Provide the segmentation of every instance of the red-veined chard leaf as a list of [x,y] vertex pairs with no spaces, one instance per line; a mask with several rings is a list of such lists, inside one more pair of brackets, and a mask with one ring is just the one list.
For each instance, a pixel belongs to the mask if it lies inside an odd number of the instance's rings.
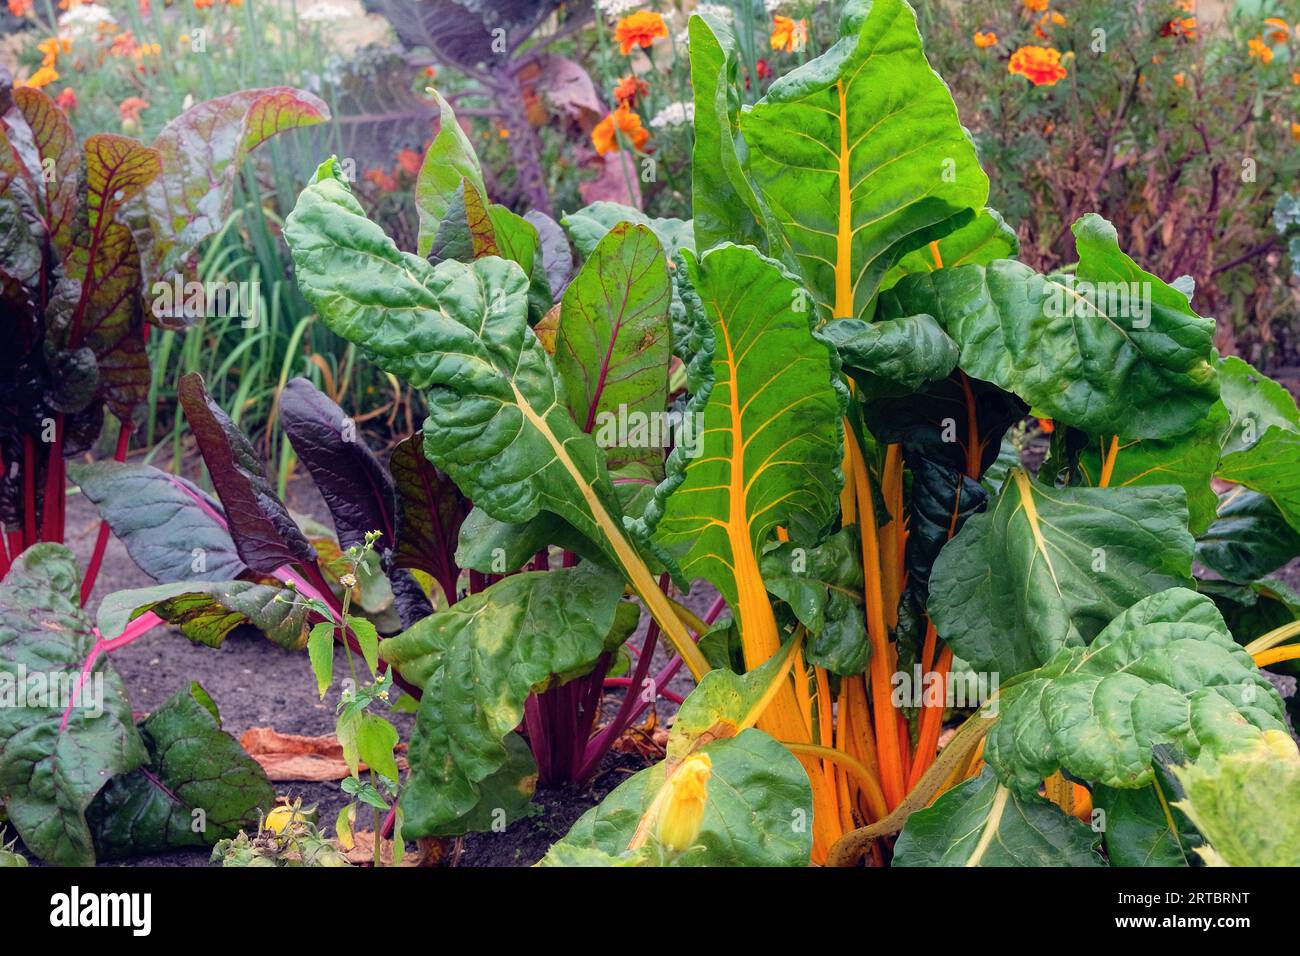
[[623,528],[621,509],[598,446],[574,421],[563,402],[552,361],[527,323],[529,280],[518,264],[490,256],[467,264],[449,260],[434,266],[417,256],[401,252],[379,227],[368,220],[330,159],[302,193],[284,231],[295,260],[299,288],[330,329],[359,346],[368,359],[427,393],[429,414],[424,427],[424,452],[475,504],[497,520],[518,525],[547,510],[565,519],[615,561],[693,671],[702,674],[708,667],[656,585],[653,576]]
[[[95,859],[91,832],[84,814],[110,777],[135,770],[149,758],[132,719],[130,705],[120,679],[106,659],[96,659],[82,687],[78,680],[97,640],[80,603],[80,574],[74,555],[62,545],[42,542],[27,549],[16,561],[0,585],[0,684],[6,695],[27,693],[26,707],[12,700],[0,707],[0,799],[25,845],[40,858],[55,865],[92,865]],[[36,685],[44,686],[48,695],[39,701],[29,696]]]
[[133,772],[112,778],[92,803],[87,814],[99,859],[113,859],[183,847],[212,845],[219,839],[234,836],[241,828],[254,826],[273,806],[276,794],[263,768],[244,751],[237,740],[222,731],[216,704],[197,682],[182,689],[138,725],[150,756],[146,764]]
[[264,467],[246,438],[206,391],[198,373],[188,373],[181,379],[178,391],[189,426],[195,437],[211,478],[224,507],[229,531],[241,560],[253,571],[269,575],[287,564],[314,562],[315,552],[269,484]]
[[295,452],[306,468],[331,514],[340,546],[345,549],[362,544],[368,532],[382,532],[376,546],[382,552],[396,547],[396,495],[392,479],[380,461],[366,445],[353,423],[336,404],[306,379],[294,378],[282,390],[279,402],[281,424]]
[[391,453],[389,466],[396,489],[398,505],[397,541],[395,559],[396,567],[423,571],[438,581],[448,604],[456,602],[460,569],[456,554],[457,538],[468,511],[468,503],[453,482],[423,455],[423,434],[419,432],[397,444]]
[[36,156],[40,162],[40,184],[36,192],[37,207],[48,235],[58,254],[64,258],[70,251],[76,211],[80,178],[81,155],[75,134],[66,116],[43,91],[29,86],[14,90],[14,103],[30,129]]
[[196,104],[165,125],[152,145],[161,157],[162,175],[147,188],[133,212],[135,236],[139,246],[147,286],[191,265],[200,242],[219,231],[229,214],[234,181],[246,156],[268,138],[287,130],[314,125],[330,118],[329,108],[317,96],[285,86],[240,91]]
[[221,505],[189,480],[143,464],[108,461],[69,465],[70,475],[124,545],[136,565],[161,584],[189,580],[226,580],[240,577],[247,570],[227,529]]

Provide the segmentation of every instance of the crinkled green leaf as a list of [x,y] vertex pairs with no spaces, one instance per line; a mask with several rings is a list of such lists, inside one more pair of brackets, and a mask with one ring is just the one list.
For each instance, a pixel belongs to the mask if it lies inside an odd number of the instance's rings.
[[413,772],[402,798],[408,836],[442,833],[481,803],[480,784],[501,769],[508,756],[503,739],[521,722],[525,697],[556,679],[578,673],[598,659],[614,626],[623,584],[617,576],[587,563],[574,568],[512,575],[421,621],[407,631],[382,643],[380,654],[408,680],[424,688],[410,750]]
[[1187,515],[1183,490],[1172,486],[1116,488],[1049,487],[1016,470],[987,512],[972,517],[938,556],[930,581],[928,610],[940,636],[976,669],[1000,673],[1002,680],[1044,664],[1063,648],[1086,645],[1118,614],[1154,592],[1190,584],[1194,541],[1186,529]]
[[[751,728],[732,738],[717,741],[699,748],[713,762],[704,815],[696,845],[663,861],[668,866],[807,866],[812,848],[812,796],[807,774],[798,760],[770,736]],[[666,764],[661,762],[633,776],[580,818],[542,862],[542,866],[593,864],[591,850],[607,855],[604,859],[623,856],[641,820],[665,782]],[[654,855],[636,857],[637,866],[654,862]]]
[[261,766],[245,752],[236,739],[223,732],[215,704],[197,682],[179,691],[138,725],[150,756],[145,767],[110,780],[86,814],[94,833],[95,845],[100,859],[113,859],[183,847],[206,846],[235,835],[242,827],[253,827],[275,802],[275,791]]
[[1173,437],[1189,430],[1207,415],[1219,394],[1211,343],[1215,324],[1193,312],[1185,295],[1142,270],[1120,250],[1114,227],[1096,215],[1085,216],[1073,225],[1080,260],[1073,276],[1041,276],[1021,263],[1002,259],[985,266],[965,266],[907,277],[882,297],[881,312],[886,318],[928,312],[961,347],[960,366],[969,374],[1019,395],[1044,416],[1097,435],[1118,433],[1124,438]]
[[1255,444],[1246,449],[1226,454],[1219,463],[1218,477],[1244,486],[1265,496],[1274,506],[1293,530],[1300,533],[1300,431],[1274,425],[1268,428]]
[[760,566],[767,589],[786,603],[810,634],[804,652],[809,663],[841,675],[862,674],[870,653],[862,602],[863,572],[860,549],[860,533],[855,525],[839,530],[813,549],[792,541],[783,543],[762,556]]
[[979,776],[966,781],[943,795],[931,806],[910,815],[894,847],[893,866],[1034,867],[1095,867],[1105,865],[1096,850],[1099,835],[1037,795],[1019,796],[998,783],[996,776],[986,768]]
[[778,223],[784,249],[770,254],[796,263],[823,318],[872,318],[875,297],[887,273],[902,257],[972,221],[988,197],[988,181],[969,136],[960,123],[951,94],[925,58],[914,12],[903,0],[879,0],[869,5],[852,5],[846,13],[839,40],[829,50],[772,83],[763,99],[738,119],[748,151],[748,169]]
[[853,377],[859,388],[858,394],[867,401],[883,397],[900,398],[921,390],[927,384],[947,378],[957,364],[959,349],[933,318],[927,315],[916,315],[871,323],[856,319],[835,319],[825,325],[821,332],[837,348],[845,370]]
[[659,239],[665,255],[670,257],[682,249],[695,251],[692,222],[673,218],[652,218],[634,207],[602,200],[590,204],[562,218],[561,223],[568,232],[576,249],[585,258],[591,255],[599,243],[609,231],[622,222],[649,228]]
[[[133,771],[149,758],[134,724],[124,687],[107,658],[99,655],[78,692],[78,678],[96,642],[91,624],[80,606],[80,573],[72,552],[60,544],[40,543],[25,550],[0,584],[0,699],[9,698],[0,709],[0,800],[25,846],[47,863],[66,866],[92,865],[95,860],[92,835],[84,814],[110,778]],[[39,684],[50,695],[38,700],[30,695]],[[26,706],[17,706],[16,693],[26,690]]]
[[1295,400],[1285,387],[1267,377],[1238,357],[1229,356],[1219,360],[1218,367],[1222,401],[1230,412],[1232,426],[1224,436],[1223,449],[1225,454],[1242,451],[1250,447],[1270,428],[1274,426],[1291,431],[1300,431],[1300,413]]
[[1143,599],[1116,617],[1088,647],[1065,646],[1041,667],[1002,691],[998,700],[1001,717],[986,740],[985,758],[1007,784],[1022,794],[1036,791],[1042,780],[1058,770],[1111,787],[1138,788],[1153,781],[1153,748],[1163,744],[1176,746],[1193,759],[1203,752],[1230,753],[1257,740],[1262,730],[1285,729],[1282,701],[1271,684],[1229,633],[1211,599],[1184,588],[1173,588]]

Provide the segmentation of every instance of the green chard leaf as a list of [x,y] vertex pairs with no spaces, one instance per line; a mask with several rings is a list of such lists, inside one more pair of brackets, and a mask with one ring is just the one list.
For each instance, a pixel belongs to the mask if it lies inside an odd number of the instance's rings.
[[950,91],[925,58],[914,12],[903,0],[878,0],[870,5],[852,4],[845,15],[839,40],[823,54],[775,81],[759,103],[738,117],[748,154],[748,171],[778,224],[781,247],[770,254],[796,264],[823,317],[872,319],[876,295],[891,268],[904,257],[973,220],[988,198],[988,181],[969,136],[960,123]]
[[427,392],[429,415],[424,427],[424,452],[482,510],[499,521],[520,525],[546,510],[558,515],[595,543],[617,564],[695,673],[708,668],[658,588],[651,573],[624,530],[622,510],[599,448],[568,413],[552,360],[528,325],[528,279],[517,264],[490,256],[468,264],[448,260],[433,266],[422,258],[402,252],[369,220],[336,172],[333,159],[322,166],[286,223],[285,235],[294,256],[299,286],[328,328],[356,344],[375,364]]
[[426,152],[416,183],[416,205],[420,223],[417,248],[420,256],[427,256],[457,193],[465,182],[469,183],[480,197],[487,194],[479,161],[451,106],[437,91],[433,89],[432,93],[440,112],[437,131]]
[[[90,622],[80,607],[80,573],[72,552],[60,544],[40,543],[23,552],[0,584],[0,700],[9,697],[0,708],[0,800],[25,846],[47,863],[66,866],[92,865],[95,861],[92,833],[86,819],[86,810],[111,777],[131,772],[148,760],[147,750],[135,726],[124,687],[106,657],[98,656],[80,687],[77,681],[97,641]],[[30,696],[38,682],[46,690],[39,701]],[[24,693],[26,706],[18,706],[14,695]]]
[[626,853],[639,825],[665,784],[668,763],[662,762],[631,777],[575,823],[569,834],[549,851],[541,866],[588,865],[754,866],[806,866],[812,849],[811,823],[812,797],[807,774],[796,758],[769,736],[751,727],[732,737],[703,745],[698,751],[709,756],[712,764],[703,819],[694,845],[664,860],[649,852]]
[[1203,753],[1227,754],[1251,745],[1265,730],[1286,729],[1282,702],[1275,689],[1231,635],[1211,599],[1184,588],[1173,588],[1143,599],[1116,617],[1088,647],[1065,646],[1040,668],[1002,690],[998,703],[1001,716],[987,738],[985,758],[1005,783],[1021,794],[1034,793],[1045,778],[1058,770],[1110,787],[1137,788],[1150,785],[1154,779],[1153,752],[1158,745],[1173,745],[1193,759]]
[[1042,415],[1096,435],[1120,434],[1122,438],[1170,438],[1189,431],[1206,417],[1220,392],[1213,360],[1213,321],[1196,315],[1183,293],[1140,269],[1119,247],[1115,228],[1096,215],[1085,216],[1073,225],[1079,259],[1074,275],[1041,276],[1022,264],[1008,259],[906,277],[881,297],[881,315],[888,318],[924,313],[932,315],[961,348],[960,365],[966,373],[1019,395]]
[[514,574],[428,618],[381,644],[381,656],[423,692],[410,747],[412,776],[402,798],[408,836],[426,836],[465,832],[466,818],[483,800],[482,782],[497,774],[508,761],[508,746],[502,742],[521,721],[527,694],[587,670],[611,642],[616,646],[630,633],[627,618],[618,614],[624,584],[616,575],[586,562],[573,569]]
[[931,576],[928,610],[939,633],[974,669],[1000,673],[1002,681],[1045,663],[1063,648],[1087,645],[1115,616],[1152,593],[1190,584],[1194,541],[1186,529],[1187,513],[1183,490],[1173,486],[1114,488],[1052,487],[1032,480],[1022,469],[1015,469],[988,511],[972,517],[940,553]]
[[190,580],[116,592],[102,600],[97,613],[97,626],[106,640],[120,635],[130,621],[149,611],[176,627],[193,642],[219,648],[229,632],[241,624],[251,624],[274,643],[288,650],[301,650],[305,645],[308,608],[298,592],[277,583],[267,584],[239,580],[214,582]]
[[99,859],[114,859],[177,848],[212,845],[222,838],[232,837],[243,827],[254,826],[274,804],[276,794],[262,767],[245,752],[237,740],[222,731],[216,705],[197,682],[181,690],[138,725],[149,754],[147,766],[110,780],[87,811]]
[[1037,794],[1018,795],[998,783],[996,776],[988,768],[941,796],[933,805],[910,815],[894,847],[893,866],[1033,867],[1096,867],[1105,865],[1095,848],[1100,836]]

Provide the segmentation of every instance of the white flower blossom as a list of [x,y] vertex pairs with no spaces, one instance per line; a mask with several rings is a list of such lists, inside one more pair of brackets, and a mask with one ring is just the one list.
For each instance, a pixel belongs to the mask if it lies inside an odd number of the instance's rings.
[[673,126],[678,126],[693,122],[694,116],[694,102],[674,102],[661,109],[650,121],[650,126],[656,128],[663,128]]
[[306,22],[322,23],[331,22],[340,22],[352,19],[355,14],[343,5],[325,2],[309,8],[300,14],[300,20]]
[[73,39],[97,32],[100,24],[117,24],[116,19],[106,7],[91,2],[75,7],[58,17],[59,32]]
[[646,0],[597,0],[597,8],[604,14],[608,20],[613,21],[619,19],[638,8],[645,5]]

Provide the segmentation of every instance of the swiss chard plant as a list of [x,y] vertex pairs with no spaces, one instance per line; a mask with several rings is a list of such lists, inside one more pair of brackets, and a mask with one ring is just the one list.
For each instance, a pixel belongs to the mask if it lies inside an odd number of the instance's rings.
[[[137,411],[150,385],[146,338],[149,326],[183,321],[185,309],[159,307],[159,288],[185,287],[199,244],[222,226],[235,176],[244,157],[272,134],[324,120],[329,112],[315,96],[286,88],[250,90],[198,104],[169,123],[149,147],[124,136],[102,134],[78,144],[64,112],[38,88],[14,88],[5,72],[0,77],[0,330],[6,345],[0,366],[0,801],[27,849],[50,862],[73,864],[178,846],[204,845],[233,835],[275,797],[263,772],[222,729],[216,706],[197,683],[137,724],[108,656],[172,615],[184,615],[195,638],[215,643],[230,627],[191,600],[186,608],[139,614],[130,599],[104,601],[96,627],[82,611],[100,569],[111,521],[102,525],[84,575],[63,544],[69,459],[95,445],[108,414],[117,421],[116,460],[89,466],[86,488],[142,474],[149,497],[119,499],[118,510],[145,527],[180,501],[217,515],[205,495],[189,483],[125,463]],[[148,543],[143,565],[165,581],[174,581],[210,558],[233,578],[245,569],[214,525]],[[243,582],[226,600],[261,611],[256,583]],[[283,619],[267,621],[274,636],[297,641]]]
[[[629,779],[552,849],[547,864],[821,863],[1126,865],[1190,863],[1197,849],[1238,840],[1220,812],[1195,810],[1206,776],[1265,745],[1291,752],[1282,700],[1261,670],[1300,656],[1294,598],[1268,575],[1297,554],[1300,418],[1287,393],[1243,362],[1215,354],[1213,321],[1196,313],[1189,283],[1150,275],[1124,253],[1113,227],[1094,215],[1075,223],[1076,265],[1044,276],[1015,261],[1016,238],[986,202],[989,183],[944,83],[927,65],[912,10],[900,0],[848,4],[839,42],[742,109],[734,42],[725,24],[699,15],[690,23],[695,135],[693,223],[648,223],[665,256],[621,277],[600,265],[643,216],[606,205],[565,218],[587,261],[557,310],[539,318],[531,269],[496,243],[465,143],[423,168],[424,255],[403,254],[364,214],[332,161],[323,165],[285,226],[301,289],[326,325],[428,396],[422,451],[475,504],[474,519],[529,553],[548,545],[582,557],[561,572],[514,574],[380,645],[380,656],[422,691],[403,806],[408,836],[442,833],[500,806],[530,692],[569,682],[609,653],[620,596],[635,595],[699,683],[675,718],[664,762]],[[599,410],[665,409],[663,353],[676,355],[698,441],[678,442],[663,462],[628,433],[612,445],[592,433]],[[665,580],[716,589],[733,619],[712,630],[668,597]],[[1046,462],[1028,469],[1011,441],[1033,417],[1055,423]],[[609,333],[610,313],[658,315],[667,295],[669,322],[630,341]],[[581,287],[587,270],[603,280],[594,311]]]

